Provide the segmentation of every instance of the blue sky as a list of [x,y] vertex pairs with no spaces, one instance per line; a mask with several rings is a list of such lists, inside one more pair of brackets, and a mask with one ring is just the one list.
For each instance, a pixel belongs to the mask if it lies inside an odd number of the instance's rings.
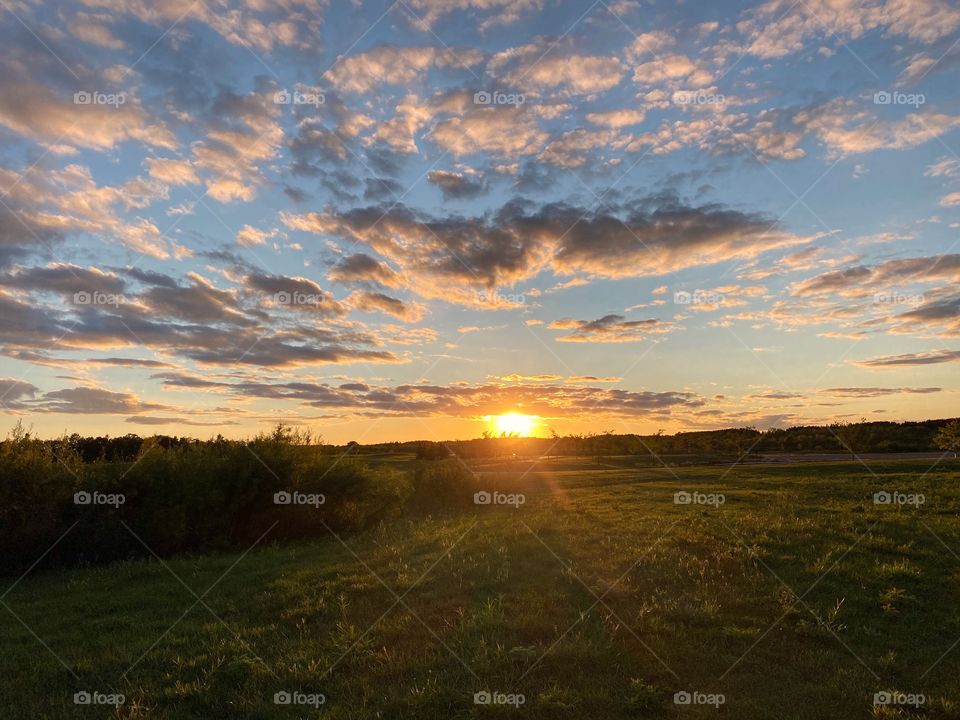
[[311,427],[331,441],[472,437],[505,411],[537,416],[537,432],[656,431],[751,425],[764,427],[858,419],[915,419],[955,415],[960,344],[960,155],[960,8],[940,0],[691,3],[426,0],[369,3],[92,0],[73,4],[17,3],[3,13],[0,88],[0,403],[11,424],[19,417],[46,436],[68,431],[247,435],[280,420]]

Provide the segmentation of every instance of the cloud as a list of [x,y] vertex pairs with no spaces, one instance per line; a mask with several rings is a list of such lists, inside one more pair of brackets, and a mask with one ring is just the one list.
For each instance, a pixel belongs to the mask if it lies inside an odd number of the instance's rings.
[[883,356],[857,361],[853,364],[868,368],[882,368],[939,364],[953,362],[960,362],[960,350],[938,350],[926,352]]
[[17,268],[14,272],[2,277],[2,282],[5,287],[28,291],[57,293],[72,300],[75,293],[97,293],[120,294],[126,289],[126,282],[116,274],[102,271],[97,268],[88,268],[66,263],[53,263],[43,267]]
[[[287,368],[336,363],[400,363],[406,360],[383,348],[384,341],[359,324],[339,324],[334,321],[347,312],[345,307],[306,279],[252,273],[245,281],[247,288],[220,289],[195,273],[188,273],[189,286],[162,275],[133,270],[128,273],[147,285],[138,293],[127,289],[124,302],[114,305],[91,304],[49,305],[34,288],[26,298],[0,291],[0,333],[3,355],[56,365],[55,353],[79,349],[140,347],[163,354],[167,358],[177,356],[205,365]],[[56,280],[55,289],[71,289],[66,278],[38,275],[48,286]],[[286,296],[257,297],[257,293],[286,292]]]
[[356,291],[347,298],[346,303],[356,309],[366,312],[379,312],[394,316],[407,322],[416,322],[422,319],[426,311],[423,305],[416,303],[410,303],[379,292]]
[[634,62],[639,62],[652,56],[660,55],[665,50],[673,45],[675,41],[675,37],[669,33],[664,31],[651,31],[637,35],[626,49],[627,58]]
[[331,281],[343,283],[370,282],[389,287],[399,287],[402,283],[401,279],[395,271],[385,264],[364,253],[355,253],[339,260],[328,273],[328,277]]
[[753,258],[767,251],[803,244],[811,240],[778,230],[769,218],[727,209],[719,205],[691,206],[665,195],[631,201],[629,213],[614,214],[612,210],[594,210],[557,203],[531,210],[519,202],[509,203],[487,217],[420,218],[404,206],[357,208],[349,211],[301,214],[281,213],[281,221],[292,230],[337,236],[349,243],[362,243],[395,266],[411,291],[423,296],[490,310],[480,292],[512,287],[548,268],[561,275],[584,274],[606,278],[650,276],[728,260]]
[[763,58],[777,58],[803,50],[808,43],[819,38],[857,39],[876,29],[883,29],[889,36],[903,36],[912,40],[929,43],[951,34],[960,26],[960,10],[945,0],[814,0],[793,6],[788,0],[770,0],[748,13],[736,28],[745,36],[746,51]]
[[229,426],[237,425],[237,421],[220,419],[213,421],[201,421],[183,417],[157,416],[151,416],[142,415],[127,417],[124,422],[147,426],[167,425],[172,426],[212,427]]
[[450,218],[420,222],[410,210],[401,205],[384,210],[374,207],[338,213],[282,214],[281,219],[290,229],[339,236],[349,242],[361,242],[387,259],[405,279],[409,289],[423,296],[485,307],[477,291],[507,285],[529,276],[542,265],[545,253],[530,240],[518,238],[508,231],[488,227],[479,219]]
[[549,374],[528,375],[516,374],[511,374],[497,378],[494,378],[506,382],[554,382],[563,379],[562,376]]
[[[892,324],[891,331],[897,333],[925,333],[933,330],[937,330],[950,337],[960,337],[960,295],[955,294],[951,297],[933,298],[913,309],[898,314],[891,319]],[[956,289],[950,288],[948,292],[956,293]]]
[[551,322],[548,327],[555,330],[572,330],[570,334],[559,336],[556,340],[563,342],[615,343],[644,341],[649,335],[670,332],[676,327],[671,323],[653,319],[634,321],[627,321],[623,315],[610,314],[593,321],[578,320],[566,318]]
[[556,136],[539,155],[539,159],[561,168],[573,168],[580,167],[593,160],[601,149],[620,149],[626,145],[628,138],[618,135],[616,131],[610,130],[597,132],[579,128]]
[[[638,136],[625,148],[632,152],[645,148],[653,155],[662,155],[675,152],[685,147],[694,147],[712,155],[743,155],[760,160],[795,160],[806,156],[800,145],[806,134],[805,129],[796,125],[786,112],[780,109],[761,110],[756,116],[740,113],[723,112],[733,101],[727,98],[724,103],[698,105],[701,114],[691,119],[664,120],[656,130]],[[672,101],[666,96],[660,99],[661,106],[668,107]]]
[[510,106],[492,107],[484,107],[465,116],[446,119],[437,123],[429,137],[443,149],[458,157],[484,152],[499,156],[531,155],[542,149],[549,137],[547,133],[541,130],[534,114],[524,109]]
[[220,322],[242,324],[250,323],[239,306],[236,295],[232,291],[218,289],[203,277],[195,273],[188,273],[190,286],[159,286],[148,288],[140,297],[154,318],[169,318],[198,323],[213,323]]
[[198,184],[200,180],[193,167],[189,161],[164,158],[147,158],[145,161],[150,177],[167,184],[176,186],[192,184]]
[[498,78],[501,91],[528,94],[538,94],[553,91],[565,96],[590,95],[610,90],[619,84],[627,71],[626,67],[617,57],[584,55],[569,52],[563,43],[538,42],[508,49],[498,53],[490,59],[486,70]]
[[482,13],[486,14],[477,26],[481,32],[496,26],[514,24],[524,15],[542,9],[544,0],[409,0],[412,16],[411,27],[422,30],[434,27],[439,20],[449,14],[457,12]]
[[79,12],[70,19],[70,26],[73,36],[87,43],[112,50],[119,50],[126,47],[126,43],[115,36],[107,26],[113,22],[115,18],[107,14],[95,14]]
[[924,387],[920,388],[900,387],[887,388],[879,387],[842,387],[838,388],[828,388],[816,390],[819,393],[839,397],[859,398],[860,397],[877,397],[898,394],[930,394],[942,392],[942,388],[936,387]]
[[102,388],[92,387],[77,387],[44,393],[41,398],[31,405],[31,410],[36,412],[72,414],[128,414],[144,412],[170,410],[170,406],[142,401],[131,393],[110,391]]
[[[0,65],[0,125],[17,134],[41,142],[54,143],[99,150],[109,150],[128,140],[135,140],[147,145],[169,149],[175,148],[175,138],[164,126],[151,121],[151,116],[130,96],[125,95],[124,104],[75,104],[72,93],[60,95],[50,88],[10,74],[10,68]],[[89,90],[78,88],[74,92],[107,92],[96,87]],[[123,90],[110,87],[109,94],[120,95]]]
[[574,376],[570,376],[565,379],[565,382],[576,384],[584,384],[600,382],[601,383],[620,383],[624,378],[613,376],[600,377],[589,375],[576,375]]
[[[111,16],[129,15],[144,23],[162,28],[168,32],[175,27],[188,27],[190,22],[202,23],[230,43],[261,53],[270,53],[277,45],[307,49],[313,46],[320,31],[321,14],[327,3],[321,0],[284,0],[280,3],[240,2],[221,2],[212,7],[203,2],[185,3],[175,0],[85,0],[85,5],[103,11]],[[179,34],[186,32],[180,28]]]
[[293,401],[305,407],[343,411],[362,417],[415,417],[438,416],[475,418],[499,413],[510,407],[523,407],[525,412],[547,418],[575,413],[591,412],[599,416],[643,417],[695,410],[705,405],[705,401],[694,393],[675,391],[632,391],[586,385],[535,383],[494,383],[478,384],[458,383],[450,385],[412,384],[393,386],[373,386],[367,383],[330,384],[305,382],[271,383],[257,381],[227,382],[166,373],[154,376],[172,387],[189,387],[221,393],[228,392],[238,397]]
[[674,54],[655,58],[634,68],[633,81],[639,84],[648,86],[681,81],[694,88],[707,86],[711,83],[713,78],[712,73],[699,63],[691,60],[687,56],[679,54]]
[[932,282],[946,280],[955,282],[960,281],[960,254],[939,255],[889,260],[872,266],[858,265],[828,272],[806,279],[791,286],[792,294],[799,297],[814,296],[824,294],[837,294],[847,297],[863,297],[873,292],[895,290],[889,283]]
[[35,165],[19,173],[0,167],[0,187],[8,188],[7,206],[13,205],[18,212],[11,218],[13,235],[12,242],[24,247],[49,245],[49,238],[60,238],[72,233],[90,233],[117,240],[134,251],[159,259],[167,258],[174,243],[166,239],[153,222],[144,218],[120,215],[124,211],[142,210],[167,195],[165,186],[136,177],[119,186],[101,185],[95,181],[89,168],[78,164],[71,164],[59,170],[51,170]]
[[244,278],[247,286],[253,290],[268,296],[270,304],[292,310],[321,315],[341,316],[347,312],[346,308],[329,293],[325,291],[316,283],[310,279],[298,276],[293,277],[256,272],[252,272]]
[[339,91],[353,93],[368,93],[382,85],[398,85],[406,87],[421,79],[432,69],[438,68],[445,69],[472,67],[483,61],[483,52],[468,48],[410,47],[380,46],[370,51],[341,56],[332,67],[323,74],[324,79]]
[[102,365],[118,367],[143,368],[151,368],[155,369],[164,368],[171,368],[175,367],[173,364],[155,360],[149,360],[133,358],[111,357],[105,358],[87,358],[81,362],[91,365]]
[[775,222],[763,216],[730,210],[718,205],[690,206],[674,198],[659,198],[645,204],[655,206],[647,211],[635,210],[624,218],[601,212],[593,213],[563,206],[544,208],[538,217],[523,222],[527,226],[544,225],[559,233],[565,232],[552,262],[554,269],[563,274],[585,272],[604,277],[625,277],[663,274],[698,265],[709,265],[732,259],[748,259],[769,251],[807,243],[814,238],[792,235],[777,228]]
[[946,177],[950,178],[960,176],[960,159],[948,156],[941,156],[936,162],[928,166],[924,173],[925,176],[940,177]]
[[28,398],[34,398],[40,390],[29,382],[8,377],[4,377],[0,379],[0,406],[10,406],[20,400]]
[[848,99],[838,98],[807,110],[803,110],[793,115],[793,122],[816,135],[827,147],[831,158],[872,152],[878,150],[901,150],[911,148],[937,138],[960,125],[960,117],[929,111],[908,113],[902,120],[882,120],[863,108],[863,104]]
[[458,173],[446,171],[431,171],[428,175],[428,181],[440,188],[444,199],[448,200],[467,199],[479,196],[486,190],[486,185],[479,178],[463,173]]
[[249,225],[244,225],[237,233],[236,237],[237,243],[243,246],[250,247],[264,244],[269,239],[277,235],[276,231],[266,231],[257,229]]
[[752,394],[745,396],[749,399],[772,400],[779,400],[800,399],[804,397],[803,393],[799,393],[780,391],[764,391],[766,392]]
[[591,123],[614,129],[622,129],[622,128],[640,124],[644,122],[646,115],[643,110],[635,109],[622,109],[602,112],[595,112],[586,114],[586,119]]

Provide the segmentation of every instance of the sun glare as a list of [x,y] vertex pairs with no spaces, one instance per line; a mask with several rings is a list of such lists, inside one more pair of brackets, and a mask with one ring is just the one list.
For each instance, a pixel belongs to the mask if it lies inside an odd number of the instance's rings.
[[490,423],[497,435],[516,435],[522,437],[528,437],[533,435],[535,429],[538,424],[538,417],[519,413],[512,412],[494,416],[489,418]]

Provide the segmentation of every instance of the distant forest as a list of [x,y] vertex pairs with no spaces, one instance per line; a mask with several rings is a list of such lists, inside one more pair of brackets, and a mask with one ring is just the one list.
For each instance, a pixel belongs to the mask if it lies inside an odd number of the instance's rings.
[[[388,453],[414,454],[418,459],[438,459],[454,455],[464,458],[493,458],[509,456],[675,456],[722,457],[784,453],[861,453],[957,451],[960,419],[940,419],[915,422],[877,422],[841,423],[825,426],[802,426],[761,431],[751,427],[709,431],[681,432],[670,435],[661,432],[651,435],[604,433],[533,438],[485,435],[478,439],[445,441],[412,441],[363,445],[353,442],[343,445],[325,444],[317,440],[313,442],[322,453],[365,455]],[[47,442],[53,445],[66,445],[84,461],[129,461],[136,458],[144,447],[159,446],[167,449],[198,444],[243,444],[220,437],[204,441],[188,437],[157,435],[144,438],[136,435],[89,437],[75,434]]]

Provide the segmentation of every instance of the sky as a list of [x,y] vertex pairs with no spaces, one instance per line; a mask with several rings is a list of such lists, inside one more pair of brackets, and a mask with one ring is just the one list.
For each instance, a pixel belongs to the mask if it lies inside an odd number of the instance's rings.
[[651,432],[956,416],[960,382],[960,5],[942,0],[783,0],[735,2],[496,0],[398,0],[394,3],[309,0],[99,0],[47,3],[7,0],[0,16],[0,412],[48,437],[68,433],[247,437],[280,421],[311,429],[329,442],[475,438],[504,412],[533,416],[534,433]]

